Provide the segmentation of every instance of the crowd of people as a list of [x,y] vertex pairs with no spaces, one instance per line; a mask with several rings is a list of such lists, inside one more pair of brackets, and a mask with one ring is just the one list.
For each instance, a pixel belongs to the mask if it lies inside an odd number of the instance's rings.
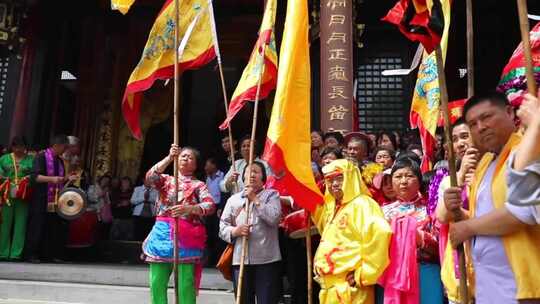
[[[297,226],[298,219],[310,216],[316,231],[312,244],[316,303],[460,303],[458,283],[460,274],[454,248],[465,242],[470,293],[477,303],[540,303],[540,285],[534,275],[540,271],[540,219],[538,207],[532,206],[539,201],[540,120],[538,99],[528,94],[517,115],[503,94],[470,97],[464,107],[462,117],[451,125],[451,142],[445,144],[439,138],[432,172],[421,172],[423,151],[417,135],[383,131],[376,134],[353,132],[346,134],[315,131],[311,134],[311,168],[325,201],[309,214],[279,184],[270,166],[256,154],[253,163],[249,165],[250,145],[256,141],[247,136],[236,142],[225,136],[222,141],[222,153],[203,160],[197,148],[172,145],[169,154],[150,169],[138,188],[128,177],[117,179],[105,174],[89,185],[78,159],[78,141],[75,137],[56,136],[47,150],[29,155],[23,138],[13,138],[9,153],[0,158],[2,221],[0,225],[0,260],[20,260],[24,256],[33,263],[43,258],[62,260],[68,221],[46,210],[55,200],[62,185],[68,184],[85,189],[100,226],[99,239],[141,240],[144,260],[150,264],[150,284],[153,303],[167,303],[167,288],[175,255],[179,264],[181,303],[195,303],[203,266],[213,267],[226,251],[231,255],[232,279],[236,293],[242,292],[243,303],[278,304],[286,292],[293,303],[305,303],[307,298],[306,244],[299,231],[312,230],[306,224]],[[447,149],[451,145],[456,155],[457,187],[450,184]],[[176,158],[178,162],[179,185],[166,171]],[[242,257],[245,265],[242,290],[237,290]],[[175,253],[174,226],[180,231]],[[196,178],[198,168],[204,169],[204,178]],[[243,251],[244,236],[249,250]]]
[[[80,153],[80,140],[73,136],[57,135],[52,140],[49,148],[39,151],[30,150],[24,137],[13,137],[8,151],[3,151],[0,161],[0,210],[1,214],[0,231],[0,260],[15,261],[24,260],[35,263],[44,261],[62,262],[66,260],[66,247],[95,249],[99,242],[108,240],[143,241],[151,230],[155,220],[155,204],[158,198],[158,192],[149,182],[143,181],[136,188],[129,177],[116,178],[106,174],[97,178],[93,183],[87,171],[81,166]],[[69,220],[57,214],[54,206],[57,202],[62,190],[68,187],[80,189],[86,198],[87,203],[80,218]]]

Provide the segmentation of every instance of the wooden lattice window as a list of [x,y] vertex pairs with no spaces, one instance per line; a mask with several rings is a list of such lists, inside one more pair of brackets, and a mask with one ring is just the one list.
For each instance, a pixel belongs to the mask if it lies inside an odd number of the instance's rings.
[[374,57],[362,58],[360,64],[357,69],[357,104],[359,127],[360,130],[370,132],[382,130],[402,130],[409,126],[406,119],[408,108],[404,101],[404,81],[403,76],[383,76],[382,71],[387,70],[402,69],[402,59],[399,57],[385,56],[387,57]]

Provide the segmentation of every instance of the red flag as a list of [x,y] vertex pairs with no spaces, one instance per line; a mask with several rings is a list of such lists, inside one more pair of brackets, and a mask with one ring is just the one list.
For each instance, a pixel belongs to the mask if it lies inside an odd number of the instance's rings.
[[[453,101],[448,104],[450,118],[450,122],[451,124],[455,123],[455,121],[461,117],[463,113],[463,108],[465,103],[467,99],[461,99],[459,100]],[[442,113],[441,113],[439,117],[438,124],[439,128],[444,126],[444,119]]]
[[420,42],[428,53],[432,52],[440,42],[443,33],[445,20],[442,5],[440,0],[399,0],[397,3],[382,20],[396,25],[399,29],[409,40]]

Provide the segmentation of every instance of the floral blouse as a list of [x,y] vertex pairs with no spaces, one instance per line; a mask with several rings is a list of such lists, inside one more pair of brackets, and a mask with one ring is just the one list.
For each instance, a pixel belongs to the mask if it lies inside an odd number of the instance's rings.
[[417,245],[418,249],[417,254],[418,260],[422,262],[438,263],[439,259],[438,254],[438,243],[439,229],[434,218],[428,215],[426,203],[420,195],[417,198],[411,202],[407,202],[397,201],[383,206],[382,208],[385,218],[389,221],[397,217],[410,216],[414,217],[417,222],[417,230],[421,231],[421,242]]
[[[202,211],[202,217],[210,215],[215,211],[216,205],[205,183],[192,176],[185,176],[179,175],[178,202],[182,202],[183,204],[196,205],[200,207]],[[165,217],[169,216],[169,208],[174,205],[175,187],[175,178],[172,176],[156,172],[156,165],[148,171],[146,178],[149,179],[159,193],[158,199],[156,202],[156,210],[155,214],[159,217]],[[196,221],[200,221],[201,217],[194,215],[190,215],[186,218]]]

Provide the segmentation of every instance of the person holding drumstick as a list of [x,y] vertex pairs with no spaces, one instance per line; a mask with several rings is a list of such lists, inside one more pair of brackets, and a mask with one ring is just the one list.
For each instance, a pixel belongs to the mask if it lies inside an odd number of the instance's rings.
[[65,151],[69,142],[67,136],[63,135],[57,135],[52,140],[49,148],[39,153],[34,159],[31,179],[34,184],[29,210],[26,244],[25,245],[25,255],[28,261],[32,263],[40,263],[41,253],[57,262],[60,262],[64,251],[63,248],[67,238],[67,222],[54,212],[59,191],[63,188],[64,183],[69,180],[73,180],[75,176],[67,176],[65,170],[63,162],[60,157]]

